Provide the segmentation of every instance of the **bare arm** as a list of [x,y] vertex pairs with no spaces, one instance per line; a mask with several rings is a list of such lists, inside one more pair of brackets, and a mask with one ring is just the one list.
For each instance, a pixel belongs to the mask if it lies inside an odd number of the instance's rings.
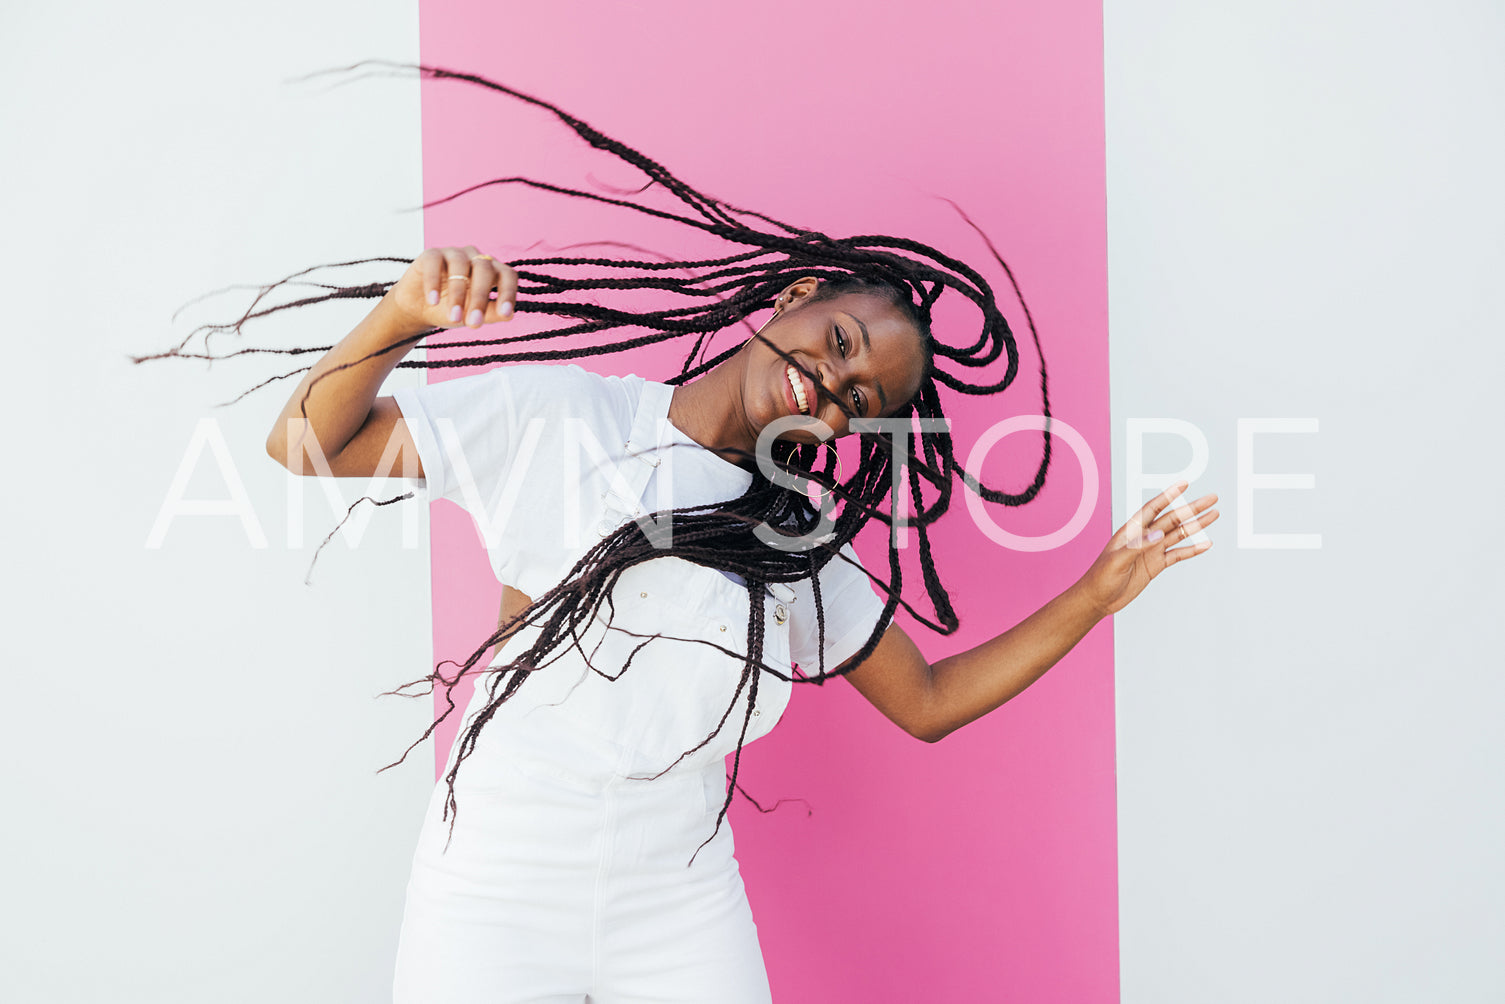
[[848,681],[884,714],[915,737],[934,742],[1002,705],[1038,679],[1080,641],[1101,619],[1123,608],[1165,567],[1205,551],[1207,544],[1165,550],[1216,520],[1215,494],[1161,514],[1178,492],[1176,485],[1150,502],[1115,534],[1092,567],[1078,581],[1014,627],[969,650],[930,664],[901,627],[892,624],[870,657],[847,674]]
[[[457,325],[462,317],[470,328],[510,318],[516,290],[516,276],[510,267],[483,256],[473,247],[426,250],[364,319],[314,365],[291,395],[267,437],[267,453],[294,474],[325,474],[333,476],[373,476],[389,447],[396,447],[395,471],[422,478],[422,469],[406,426],[392,398],[375,396],[386,378],[412,347],[414,336],[431,328]],[[493,288],[498,293],[495,302],[488,297]]]
[[871,657],[847,675],[847,679],[882,713],[916,737],[932,743],[1004,704],[1037,680],[1085,636],[1102,617],[1074,587],[1057,596],[1014,627],[969,650],[929,664],[902,626],[891,625]]

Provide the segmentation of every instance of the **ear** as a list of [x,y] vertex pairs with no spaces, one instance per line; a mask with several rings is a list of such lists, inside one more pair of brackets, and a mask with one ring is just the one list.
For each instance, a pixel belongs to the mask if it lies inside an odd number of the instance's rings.
[[776,308],[781,309],[796,306],[804,302],[818,288],[820,280],[814,277],[804,277],[793,282],[783,290],[776,299]]

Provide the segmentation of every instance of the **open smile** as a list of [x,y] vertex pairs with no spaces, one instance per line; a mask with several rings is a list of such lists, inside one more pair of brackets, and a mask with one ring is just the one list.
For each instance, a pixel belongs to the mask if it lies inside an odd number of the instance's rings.
[[814,396],[814,387],[808,383],[805,377],[791,365],[786,365],[785,373],[788,390],[785,396],[794,414],[811,415],[810,403]]

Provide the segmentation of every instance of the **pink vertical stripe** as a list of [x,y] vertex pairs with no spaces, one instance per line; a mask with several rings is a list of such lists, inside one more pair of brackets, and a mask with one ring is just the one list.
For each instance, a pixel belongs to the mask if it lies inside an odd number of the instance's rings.
[[[1053,414],[1082,433],[1096,457],[1099,490],[1088,528],[1066,545],[1035,554],[1006,549],[984,537],[959,504],[937,533],[938,563],[963,623],[951,639],[905,625],[932,660],[975,644],[1021,619],[1080,575],[1110,533],[1103,95],[1100,4],[942,1],[922,5],[772,0],[756,6],[667,0],[645,3],[494,4],[463,0],[422,0],[422,61],[484,74],[553,100],[715,195],[825,232],[911,235],[978,266],[995,286],[1022,344],[1022,375],[1003,399],[946,399],[962,455],[993,421],[1039,412],[1037,361],[1022,314],[977,238],[936,195],[956,200],[992,237],[1018,275],[1048,351]],[[1110,627],[1103,625],[1018,701],[932,747],[914,741],[882,718],[845,683],[798,688],[784,722],[744,758],[744,786],[763,803],[802,798],[764,816],[739,803],[734,815],[737,845],[779,1002],[959,1001],[1098,1002],[1118,999],[1113,679]],[[500,174],[526,174],[569,185],[638,186],[631,172],[571,140],[544,115],[456,84],[426,83],[423,92],[425,195],[430,199]],[[426,213],[429,244],[475,244],[502,257],[588,239],[624,240],[678,255],[706,249],[674,228],[537,194],[494,190]],[[494,623],[498,591],[465,515],[441,505],[433,522],[436,658],[463,658]],[[1025,509],[992,512],[1014,534],[1043,535],[1066,524],[1077,508],[1084,479],[1062,439],[1043,496]],[[1034,468],[1039,436],[1014,435],[995,448],[982,474],[995,485],[1018,491]],[[665,354],[585,362],[607,371],[665,376]],[[880,564],[882,540],[866,540],[863,555]],[[440,735],[439,758],[447,751],[453,728]]]

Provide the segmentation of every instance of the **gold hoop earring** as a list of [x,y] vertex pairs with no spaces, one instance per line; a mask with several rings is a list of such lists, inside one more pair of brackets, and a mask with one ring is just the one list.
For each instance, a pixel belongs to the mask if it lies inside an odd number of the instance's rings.
[[[844,482],[842,460],[839,452],[829,441],[821,444],[824,450],[835,458],[835,471],[834,480],[838,485]],[[808,489],[806,495],[816,507],[822,507],[825,501],[833,492],[811,479],[808,483],[817,490],[812,498]],[[812,463],[812,471],[824,468],[825,464]]]
[[776,308],[774,314],[767,319],[763,323],[754,333],[754,337],[761,335],[764,329],[774,320],[779,316],[782,308]]

